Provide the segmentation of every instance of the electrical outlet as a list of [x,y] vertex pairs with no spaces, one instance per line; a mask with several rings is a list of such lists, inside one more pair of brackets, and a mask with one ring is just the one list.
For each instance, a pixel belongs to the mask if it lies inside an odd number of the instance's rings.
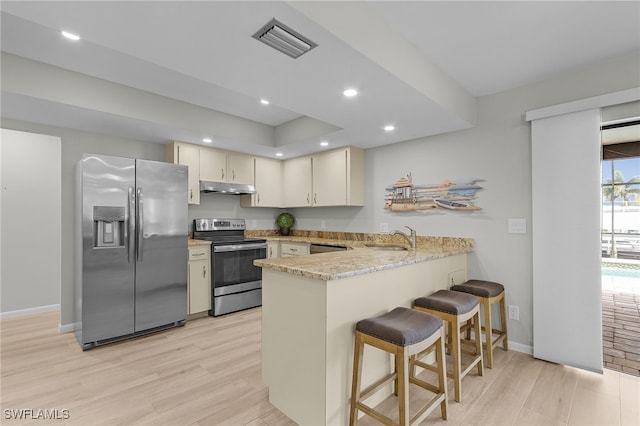
[[323,229],[327,228],[326,227],[326,220],[321,220],[320,224],[320,228]]
[[380,232],[383,233],[388,233],[389,231],[388,223],[380,223]]
[[508,305],[508,315],[509,319],[515,320],[519,320],[519,307],[514,305]]
[[257,222],[254,218],[254,220],[251,220],[251,228],[255,229],[256,227],[257,229]]
[[454,285],[462,284],[462,283],[466,281],[465,273],[465,269],[461,269],[453,271],[452,271],[448,273],[447,282],[447,286],[450,287]]

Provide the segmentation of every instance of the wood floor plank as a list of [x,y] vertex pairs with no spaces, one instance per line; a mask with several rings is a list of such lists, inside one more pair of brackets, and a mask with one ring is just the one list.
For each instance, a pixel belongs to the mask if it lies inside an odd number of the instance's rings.
[[[58,334],[59,313],[52,312],[0,321],[0,404],[3,410],[35,409],[68,410],[70,418],[48,422],[40,419],[2,419],[2,425],[77,425],[206,426],[219,425],[242,426],[292,426],[296,424],[268,402],[268,390],[261,381],[261,310],[257,308],[217,318],[205,317],[189,321],[185,326],[144,337],[108,345],[83,352],[72,334]],[[525,354],[496,350],[494,369],[485,369],[485,377],[469,374],[463,380],[463,402],[456,403],[453,398],[453,382],[449,379],[449,419],[443,422],[437,409],[421,424],[455,426],[484,425],[562,425],[595,422],[603,412],[622,425],[640,425],[640,378],[607,370],[603,376],[536,360]],[[389,397],[378,406],[386,415],[393,417],[396,410],[395,397]],[[412,384],[411,407],[417,407],[423,397]],[[365,417],[359,424],[363,426],[377,423]],[[425,378],[432,372],[423,372]]]

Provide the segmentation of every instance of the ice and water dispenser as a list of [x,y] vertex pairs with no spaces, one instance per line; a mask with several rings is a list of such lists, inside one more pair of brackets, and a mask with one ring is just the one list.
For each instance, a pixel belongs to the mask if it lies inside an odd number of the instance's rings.
[[125,207],[103,206],[93,206],[94,243],[94,247],[101,247],[105,248],[114,247],[123,247],[125,243]]

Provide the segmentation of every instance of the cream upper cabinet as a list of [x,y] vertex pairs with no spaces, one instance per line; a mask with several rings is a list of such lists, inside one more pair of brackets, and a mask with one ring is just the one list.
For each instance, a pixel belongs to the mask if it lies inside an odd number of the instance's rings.
[[346,161],[347,151],[343,149],[319,154],[313,156],[313,206],[329,206],[344,205],[348,204],[347,199],[347,172]]
[[219,182],[229,182],[247,184],[254,184],[253,157],[245,154],[230,152],[208,148],[200,148],[200,180]]
[[246,184],[254,184],[254,157],[249,155],[239,153],[229,152],[227,159],[227,174],[226,181],[230,182]]
[[200,180],[219,182],[226,180],[227,158],[227,152],[208,148],[200,148],[200,157],[199,161],[200,167]]
[[335,206],[364,206],[364,150],[352,147],[346,147],[306,157],[295,158],[284,162],[284,207]]
[[193,145],[176,142],[172,142],[166,146],[166,160],[171,163],[184,165],[188,166],[188,204],[200,204],[200,192],[199,188],[200,172],[200,151],[198,147]]
[[256,157],[254,160],[255,183],[256,193],[251,195],[241,195],[241,206],[246,207],[282,207],[283,191],[282,183],[283,167],[283,162],[280,160],[269,159],[269,158]]
[[310,156],[305,156],[284,161],[283,170],[283,201],[284,207],[308,207],[312,206],[312,160]]

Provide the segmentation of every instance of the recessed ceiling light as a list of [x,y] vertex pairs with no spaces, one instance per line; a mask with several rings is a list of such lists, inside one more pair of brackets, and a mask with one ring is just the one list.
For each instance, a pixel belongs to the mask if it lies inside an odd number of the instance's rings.
[[269,101],[265,99],[261,99],[260,102],[261,104],[265,105],[269,105],[270,103]]
[[324,141],[319,144],[322,146],[327,146],[330,144],[326,141]]
[[390,132],[394,130],[395,130],[395,126],[391,125],[388,125],[384,127],[384,130],[388,132]]
[[359,92],[355,89],[347,89],[343,91],[343,95],[347,97],[353,97],[357,95],[358,93]]
[[212,139],[208,138],[203,138],[202,141],[206,143],[212,143]]
[[277,157],[282,157],[283,155],[283,153],[279,152],[275,154]]
[[78,41],[80,38],[78,35],[64,31],[61,31],[61,34],[66,38],[74,41]]

